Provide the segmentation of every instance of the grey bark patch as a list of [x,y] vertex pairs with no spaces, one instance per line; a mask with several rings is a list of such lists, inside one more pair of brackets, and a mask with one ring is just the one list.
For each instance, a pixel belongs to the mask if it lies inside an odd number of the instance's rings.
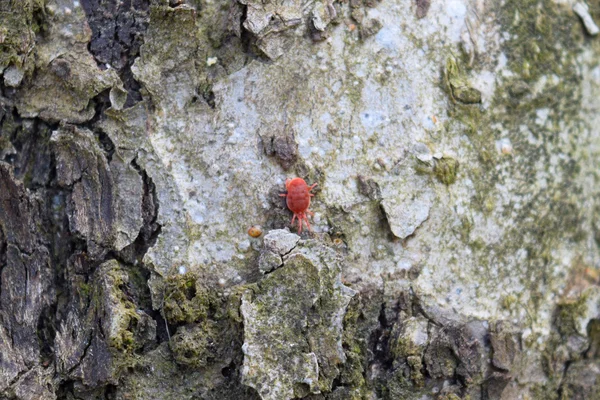
[[327,6],[320,2],[316,2],[310,16],[313,28],[319,31],[325,31],[333,16],[331,14]]
[[89,25],[92,31],[92,36],[90,40],[90,50],[99,63],[108,64],[112,67],[118,69],[125,67],[131,57],[135,57],[138,53],[148,24],[149,0],[129,0],[123,1],[111,0],[107,1],[89,0],[82,0],[81,4],[86,14]]
[[139,54],[149,22],[150,0],[107,1],[91,0],[83,0],[81,3],[87,17],[87,21],[92,32],[89,44],[90,51],[103,69],[109,66],[118,71],[127,95],[124,105],[130,106],[141,100],[140,85],[134,78],[131,72],[131,66]]
[[[544,333],[551,329],[551,310],[569,285],[573,265],[597,260],[597,248],[589,245],[590,224],[597,220],[598,189],[594,184],[597,130],[592,129],[598,96],[593,42],[586,40],[576,17],[563,7],[519,7],[523,2],[507,0],[502,7],[488,7],[492,2],[470,2],[477,8],[435,7],[436,17],[415,24],[415,17],[392,2],[383,2],[381,11],[370,10],[362,19],[380,15],[386,26],[377,36],[360,43],[358,30],[348,20],[348,3],[363,9],[368,1],[341,2],[344,25],[324,30],[332,39],[316,46],[305,35],[279,60],[269,65],[252,60],[231,77],[215,73],[215,110],[188,99],[203,93],[207,59],[213,72],[227,68],[214,40],[220,33],[217,14],[228,2],[191,0],[185,3],[204,6],[191,21],[189,11],[166,11],[166,0],[154,16],[144,82],[155,103],[141,102],[136,111],[122,104],[122,94],[115,88],[112,96],[123,112],[99,110],[93,123],[113,120],[117,153],[126,147],[125,167],[135,158],[156,183],[163,232],[148,253],[155,282],[174,270],[201,270],[211,285],[235,292],[231,284],[266,279],[254,271],[257,254],[248,248],[245,228],[268,218],[267,188],[278,184],[279,166],[262,159],[251,138],[258,126],[277,125],[279,110],[288,103],[301,155],[312,153],[305,165],[323,170],[324,196],[315,205],[321,215],[344,209],[344,237],[333,241],[344,260],[344,277],[363,293],[369,283],[385,292],[385,299],[359,305],[343,324],[347,362],[336,367],[344,370],[332,385],[335,396],[324,390],[313,399],[441,397],[481,399],[498,392],[509,372],[514,377],[513,390],[540,390],[540,396],[555,397],[568,368],[584,357],[585,341],[576,335],[564,335],[556,352]],[[496,370],[491,347],[481,356],[493,373],[469,384],[458,372],[446,382],[431,378],[420,365],[421,353],[389,361],[386,345],[391,324],[405,321],[395,310],[420,318],[418,308],[407,295],[412,288],[463,315],[518,318],[525,309],[532,316],[524,321],[533,332],[524,364],[535,372]],[[41,382],[61,382],[78,398],[160,398],[250,399],[254,390],[238,390],[242,363],[241,343],[222,339],[240,354],[224,365],[203,367],[201,373],[176,363],[166,343],[112,364],[125,367],[118,386],[86,388],[73,370],[40,377]],[[47,309],[57,327],[65,323],[74,350],[72,366],[100,350],[84,327],[100,330],[98,319],[71,318],[70,307],[84,314],[100,297],[88,295],[97,285],[92,275],[102,259],[88,259],[87,244],[69,230],[64,211],[72,188],[48,189],[55,175],[27,172],[25,167],[14,174],[25,181],[25,198],[43,202],[48,214],[36,222],[43,229],[50,224],[53,262],[59,293],[58,310]],[[22,85],[51,73],[49,82],[90,85],[104,84],[82,73],[75,59],[89,57],[89,33],[74,32],[84,43],[73,58],[67,46],[55,44],[73,31],[65,0],[57,1],[0,1],[4,7],[47,3],[47,20],[25,19],[24,30],[13,29],[13,14],[6,13],[9,30],[4,50],[16,43],[25,46],[11,62],[40,63],[38,72],[28,69]],[[353,191],[357,171],[379,181],[385,199],[397,197],[387,186],[394,185],[399,192],[411,187],[432,187],[437,197],[428,222],[408,241],[390,239],[377,203]],[[438,91],[434,68],[447,54],[458,52],[472,63],[468,76],[492,98],[493,109],[453,106]],[[461,157],[464,179],[447,189],[428,176],[415,177],[404,161],[411,145],[420,140]],[[13,164],[25,153],[39,151],[18,146],[9,117],[2,117],[2,136],[14,142],[2,153]],[[34,92],[44,100],[73,101],[76,111],[91,97],[84,90],[81,97],[62,97],[66,85]],[[520,108],[507,103],[507,83],[524,78],[535,90],[522,97]],[[39,377],[27,371],[16,377],[0,397],[27,396],[29,382]],[[69,75],[46,66],[49,50],[38,52],[48,43],[70,65]],[[515,146],[514,157],[493,157],[494,138],[510,137]],[[4,272],[20,272],[5,259],[18,260],[13,246],[5,243],[1,262]],[[229,122],[242,134],[240,142],[220,144]],[[574,289],[596,283],[593,265],[584,266],[592,276],[577,276]],[[536,366],[542,357],[557,374],[547,377]],[[145,342],[153,329],[132,332],[134,343]],[[422,369],[428,387],[415,391],[416,373]],[[240,317],[236,303],[228,310],[214,305],[214,312]],[[245,16],[237,6],[231,25],[238,31]],[[122,286],[123,295],[134,297],[135,310],[141,305],[128,282]],[[410,283],[409,265],[422,268],[421,279]],[[319,238],[328,242],[332,224],[324,220]],[[295,396],[311,391],[309,383],[293,384]],[[41,171],[52,170],[53,157],[40,157]],[[11,321],[4,319],[6,344],[13,340]],[[152,293],[155,307],[160,308],[163,297],[155,285]],[[255,4],[296,5],[293,1],[263,0]],[[20,97],[21,88],[2,87],[2,92]],[[449,323],[429,313],[430,325]],[[213,165],[226,174],[203,175]],[[232,60],[246,49],[230,47]],[[27,254],[21,251],[19,266],[28,266]],[[37,339],[55,346],[51,334]],[[69,15],[83,17],[82,10],[73,8]],[[93,62],[87,71],[102,76]],[[324,388],[334,369],[323,374]],[[319,360],[319,372],[332,366]],[[145,251],[127,260],[142,261]],[[140,276],[138,286],[146,285],[147,276]],[[286,36],[289,32],[269,32],[271,36]],[[29,28],[42,29],[36,39]],[[397,288],[401,283],[409,287],[403,294]],[[285,359],[276,366],[285,370],[288,364]],[[316,1],[304,3],[309,13]],[[246,44],[251,34],[239,32]],[[539,127],[535,113],[541,105]],[[276,288],[290,290],[283,281]],[[39,394],[32,386],[28,395]]]
[[264,246],[259,256],[259,270],[263,273],[268,273],[283,265],[283,261],[282,257],[292,251],[299,241],[301,237],[286,230],[281,229],[269,231],[263,240]]
[[[77,300],[69,309],[57,332],[55,344],[56,348],[57,370],[66,377],[80,381],[88,387],[96,387],[108,384],[116,384],[121,370],[118,365],[133,351],[143,349],[146,344],[154,342],[156,337],[156,322],[144,312],[138,309],[125,292],[130,277],[119,262],[112,260],[104,263],[92,274],[89,284],[85,284],[86,289],[74,298]],[[84,283],[75,281],[72,285],[76,287]]]
[[425,17],[427,14],[431,5],[431,0],[416,0],[416,4],[417,8],[416,13],[417,18],[421,19]]
[[115,375],[114,364],[115,360],[111,352],[107,343],[102,339],[99,333],[93,335],[85,356],[73,374],[77,378],[81,379],[82,383],[88,387],[96,387],[105,385],[111,383],[115,384],[118,381]]
[[280,133],[268,134],[261,137],[263,142],[264,149],[266,154],[274,157],[284,170],[288,170],[296,163],[298,156],[298,145],[295,138],[295,133],[293,129],[286,126]]
[[20,180],[28,189],[35,190],[49,186],[52,172],[52,152],[49,140],[53,127],[39,120],[26,120],[21,123],[16,122],[17,129],[13,141],[15,152],[9,159],[11,164],[14,168],[15,178]]
[[37,60],[36,64],[28,67],[35,68],[35,74],[26,75],[19,91],[15,93],[15,103],[21,116],[29,118],[39,117],[48,121],[64,121],[76,123],[83,123],[92,119],[95,113],[94,106],[94,97],[100,93],[120,83],[118,75],[114,70],[110,69],[100,71],[87,49],[87,40],[89,32],[83,13],[72,12],[63,14],[65,20],[61,21],[64,25],[64,35],[50,35],[47,40],[36,42],[35,57],[30,58]]
[[142,212],[143,185],[141,177],[131,165],[126,165],[117,153],[110,165],[91,132],[87,130],[68,127],[55,132],[51,139],[56,153],[57,167],[57,181],[60,186],[72,189],[67,207],[70,228],[86,240],[90,254],[98,258],[111,249],[120,250],[134,242],[143,225]]
[[438,329],[437,329],[432,333],[431,342],[424,355],[424,359],[427,370],[431,377],[438,379],[441,378],[445,379],[454,377],[459,361],[453,352],[451,343],[445,333]]
[[509,371],[511,370],[521,351],[520,339],[518,333],[513,330],[505,321],[498,321],[490,328],[490,340],[493,351],[492,363],[495,367],[505,371]]
[[363,20],[360,25],[359,30],[360,36],[363,40],[375,35],[380,31],[383,25],[377,18],[372,18],[367,20]]
[[[520,353],[519,332],[506,321],[498,321],[488,328],[486,321],[476,320],[467,320],[448,309],[443,309],[429,303],[423,299],[418,299],[416,308],[424,313],[429,322],[427,347],[414,345],[423,342],[423,326],[415,325],[415,317],[402,317],[392,331],[392,344],[390,348],[397,360],[394,365],[402,365],[402,359],[408,355],[422,356],[425,370],[430,377],[436,380],[458,379],[459,384],[453,390],[463,393],[478,393],[482,391],[491,399],[499,399],[516,371]],[[414,336],[419,330],[421,334]],[[418,341],[414,337],[422,337]]]
[[295,140],[295,135],[293,131],[290,131],[289,134],[284,135],[275,137],[273,141],[273,151],[283,169],[288,170],[296,162],[298,153],[298,146]]
[[21,83],[23,79],[25,71],[22,69],[12,65],[5,70],[3,75],[4,77],[4,82],[6,86],[13,87],[18,87]]
[[562,394],[567,398],[574,400],[580,400],[595,399],[600,397],[600,361],[596,360],[581,360],[572,363],[568,368],[564,378],[564,382],[562,386]]
[[395,198],[385,198],[381,203],[389,224],[391,230],[394,235],[400,239],[404,239],[413,234],[418,227],[429,217],[429,211],[432,205],[432,193],[428,191],[422,191],[415,193],[403,193]]
[[330,250],[315,244],[310,244],[305,248],[300,249],[301,253],[295,253],[287,258],[285,265],[265,277],[255,290],[245,292],[240,309],[244,319],[244,350],[243,383],[256,389],[262,399],[281,399],[307,395],[325,388],[330,390],[334,379],[339,373],[337,366],[345,361],[345,354],[342,347],[342,321],[348,304],[355,292],[340,283],[341,270]]
[[[291,49],[297,41],[307,33],[316,42],[326,40],[330,35],[330,27],[340,19],[341,6],[345,6],[345,2],[333,0],[326,0],[310,2],[297,1],[284,2],[253,0],[239,0],[240,3],[246,5],[246,12],[243,26],[251,37],[252,45],[269,60],[276,60]],[[364,39],[377,33],[382,28],[382,23],[378,20],[373,18],[369,19],[364,18],[365,14],[364,7],[373,7],[379,2],[375,0],[349,2],[353,17],[360,25],[359,30],[360,36]]]
[[282,5],[269,1],[265,2],[258,0],[244,0],[239,2],[247,6],[246,13],[246,18],[243,23],[244,28],[253,36],[255,46],[271,60],[277,59],[287,51],[293,44],[294,30],[302,26],[304,15],[301,3],[297,1]]
[[14,393],[19,400],[55,400],[56,398],[54,391],[55,386],[52,382],[53,374],[54,372],[52,368],[45,369],[40,366],[31,369],[22,375],[14,385]]
[[357,175],[358,186],[359,192],[363,195],[367,197],[371,200],[381,200],[381,190],[378,183],[374,180],[366,177],[362,175]]
[[204,367],[208,364],[210,359],[214,357],[215,349],[219,334],[213,321],[207,320],[201,323],[189,325],[178,328],[177,332],[171,339],[169,343],[170,348],[177,363],[195,368]]
[[493,372],[490,377],[487,378],[486,382],[482,385],[483,393],[486,399],[494,400],[503,398],[503,393],[506,387],[512,379],[510,375],[497,372]]
[[142,178],[139,174],[130,164],[126,164],[118,153],[112,159],[110,164],[111,174],[111,181],[115,183],[115,198],[113,202],[113,207],[117,215],[114,222],[116,234],[115,241],[113,245],[116,250],[121,250],[135,241],[143,225],[142,210],[142,200],[144,193]]
[[460,325],[450,324],[443,327],[436,327],[432,330],[431,335],[430,343],[424,354],[425,364],[428,372],[432,377],[439,378],[450,378],[456,375],[469,385],[473,383],[475,378],[483,374],[482,356],[486,353],[483,343],[470,325],[466,324]]
[[300,236],[283,229],[275,230],[269,231],[267,235],[265,235],[264,240],[264,245],[266,249],[275,253],[282,256],[290,252],[297,244],[300,239]]
[[410,317],[401,324],[395,324],[391,336],[393,341],[390,347],[395,357],[404,357],[417,355],[421,355],[427,346],[428,340],[428,321],[422,317]]
[[0,392],[4,391],[19,376],[29,370],[39,362],[40,347],[36,333],[41,312],[54,301],[53,276],[50,266],[50,254],[43,240],[43,234],[38,200],[30,195],[21,184],[15,181],[11,169],[7,164],[0,162],[0,223],[2,254],[0,268],[0,312],[4,317],[0,332]]
[[268,273],[282,266],[283,265],[283,261],[281,256],[277,254],[270,251],[263,251],[259,256],[258,264],[259,266],[259,271],[263,273],[263,274]]

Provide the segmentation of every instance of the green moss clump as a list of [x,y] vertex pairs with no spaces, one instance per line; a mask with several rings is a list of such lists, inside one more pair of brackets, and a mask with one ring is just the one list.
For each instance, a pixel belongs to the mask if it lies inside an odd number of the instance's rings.
[[453,94],[456,99],[463,103],[468,104],[472,104],[481,103],[481,92],[474,88],[466,86],[460,86],[458,87],[453,87]]
[[538,384],[533,386],[531,392],[533,400],[557,400],[559,399],[557,387],[555,385],[547,384],[541,385],[543,384]]
[[120,331],[119,330],[119,335],[111,339],[109,344],[114,348],[118,350],[122,350],[127,351],[133,350],[135,342],[133,333],[129,330],[125,329]]
[[421,388],[424,386],[425,379],[423,374],[421,371],[423,367],[422,362],[420,356],[408,356],[407,361],[411,370],[411,379],[414,383],[416,387]]
[[600,319],[592,319],[587,326],[587,333],[590,343],[589,348],[587,352],[587,358],[600,358]]
[[459,163],[456,159],[449,157],[443,157],[435,163],[434,169],[434,173],[438,180],[442,183],[449,185],[455,183],[459,165]]
[[77,290],[78,295],[82,298],[88,298],[90,295],[92,290],[92,286],[82,280],[77,282],[76,290]]
[[407,399],[417,398],[419,397],[415,392],[414,388],[410,381],[404,376],[401,369],[394,372],[387,380],[381,382],[379,390],[382,395],[382,398],[386,400]]
[[357,330],[357,324],[361,314],[360,307],[361,303],[357,296],[349,304],[344,319],[344,324],[343,341],[346,357],[346,362],[341,370],[340,377],[343,384],[347,386],[356,387],[360,388],[365,386],[366,382],[364,377],[365,369],[364,362],[367,350],[365,341],[360,341]]
[[567,338],[569,336],[579,334],[578,325],[577,321],[587,310],[586,302],[588,297],[584,294],[575,300],[563,303],[558,306],[555,325],[563,338]]
[[122,270],[118,264],[114,264],[116,267],[108,271],[108,282],[111,282],[109,298],[115,299],[119,299],[119,306],[117,309],[115,320],[119,323],[119,329],[113,332],[109,337],[109,345],[117,350],[130,351],[135,348],[133,328],[140,316],[136,313],[136,305],[126,297],[121,288],[128,283],[128,275]]
[[364,292],[355,296],[350,302],[346,310],[343,323],[344,327],[342,341],[347,361],[340,368],[339,381],[348,391],[343,399],[370,399],[378,385],[366,379],[370,354],[369,339],[372,334],[381,309],[382,293],[374,293]]
[[423,349],[414,343],[410,338],[403,335],[402,332],[399,332],[400,324],[395,324],[392,333],[392,337],[390,345],[390,350],[391,354],[394,359],[403,359],[412,356],[421,355]]
[[474,104],[481,103],[481,92],[475,88],[471,87],[465,75],[461,72],[456,60],[453,56],[448,57],[444,71],[444,83],[448,93],[454,102],[458,101],[465,104]]
[[[508,0],[503,2],[499,14],[502,25],[510,29],[513,37],[504,45],[510,48],[510,52],[505,53],[509,56],[509,65],[511,70],[520,72],[524,80],[537,80],[540,76],[553,73],[564,75],[563,67],[571,68],[572,63],[560,61],[563,55],[563,49],[577,49],[584,38],[583,31],[580,23],[575,23],[572,14],[567,13],[555,4],[544,4],[537,0]],[[530,38],[537,38],[537,40],[530,40]]]
[[415,172],[419,175],[433,175],[442,183],[448,185],[455,183],[459,166],[459,161],[451,157],[442,157],[441,159],[435,160],[432,162],[425,162],[418,160],[415,162],[414,167]]
[[501,304],[504,309],[509,310],[513,307],[512,306],[518,302],[518,300],[516,296],[512,294],[508,294],[502,298]]
[[119,353],[129,353],[136,349],[143,347],[145,341],[135,342],[136,335],[141,316],[138,314],[136,306],[125,293],[124,289],[129,283],[129,277],[117,261],[112,260],[103,264],[100,268],[97,278],[93,284],[79,282],[76,288],[79,295],[90,296],[92,304],[96,311],[96,317],[100,318],[106,340],[109,347]]
[[229,288],[229,294],[224,294],[215,289],[209,290],[201,284],[196,274],[188,273],[169,276],[165,281],[165,299],[163,310],[165,317],[170,324],[179,325],[175,334],[170,338],[169,347],[177,364],[183,365],[191,368],[200,368],[211,367],[215,364],[226,366],[235,359],[242,359],[241,348],[243,340],[243,319],[240,313],[241,295],[257,285],[245,285]]
[[170,339],[169,346],[177,363],[191,367],[197,368],[206,366],[214,357],[220,333],[216,322],[210,320],[206,320],[198,324],[182,326],[178,328],[177,333]]
[[210,306],[213,301],[212,297],[207,288],[202,286],[195,275],[190,273],[180,275],[173,275],[166,278],[165,285],[165,296],[163,308],[164,315],[166,319],[170,324],[191,323],[207,318]]
[[40,0],[21,0],[21,1],[2,3],[3,10],[0,11],[0,19],[3,23],[0,27],[0,72],[11,63],[21,68],[34,45],[36,33],[40,31],[42,20],[40,17],[43,13],[44,6],[44,2]]

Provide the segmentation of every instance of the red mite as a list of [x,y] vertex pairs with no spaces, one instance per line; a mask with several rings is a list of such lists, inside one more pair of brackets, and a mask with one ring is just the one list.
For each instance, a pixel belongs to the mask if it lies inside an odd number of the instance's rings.
[[306,213],[307,214],[314,215],[308,208],[310,205],[310,199],[315,195],[309,192],[317,185],[316,183],[309,187],[305,181],[301,178],[295,178],[293,179],[287,179],[286,184],[287,194],[280,194],[281,197],[286,197],[287,207],[294,213],[291,223],[293,225],[295,219],[298,218],[299,229],[298,230],[298,234],[300,234],[302,230],[302,223],[305,222],[310,232],[311,229]]

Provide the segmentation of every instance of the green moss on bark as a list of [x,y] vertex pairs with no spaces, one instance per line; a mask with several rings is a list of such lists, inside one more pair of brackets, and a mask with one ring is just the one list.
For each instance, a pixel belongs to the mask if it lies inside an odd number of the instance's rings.
[[173,324],[186,323],[192,323],[207,318],[209,309],[214,300],[207,288],[203,286],[196,275],[192,273],[182,274],[168,276],[165,281],[165,296],[163,309],[165,317],[169,323]]

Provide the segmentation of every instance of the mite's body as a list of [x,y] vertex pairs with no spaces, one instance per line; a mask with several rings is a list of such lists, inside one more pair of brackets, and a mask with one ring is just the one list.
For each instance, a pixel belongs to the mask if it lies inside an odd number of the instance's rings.
[[309,192],[317,185],[316,183],[309,187],[302,178],[296,178],[292,179],[287,179],[286,184],[287,194],[281,194],[279,195],[286,198],[287,207],[294,213],[291,223],[292,225],[297,217],[299,226],[298,233],[300,234],[302,230],[302,225],[304,220],[310,232],[311,228],[306,214],[315,215],[308,209],[310,205],[310,199],[315,195]]

